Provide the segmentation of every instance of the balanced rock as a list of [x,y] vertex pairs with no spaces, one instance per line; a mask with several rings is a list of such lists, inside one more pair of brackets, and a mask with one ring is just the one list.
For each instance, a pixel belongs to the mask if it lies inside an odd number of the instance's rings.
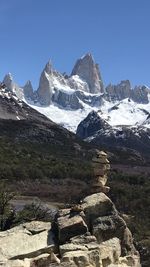
[[107,172],[109,171],[110,167],[110,166],[109,162],[107,158],[107,154],[103,151],[98,151],[97,149],[96,154],[92,159],[92,165],[94,176],[94,177],[91,184],[91,193],[96,193],[100,192],[107,193],[109,191],[109,187],[106,187],[105,185],[107,181]]

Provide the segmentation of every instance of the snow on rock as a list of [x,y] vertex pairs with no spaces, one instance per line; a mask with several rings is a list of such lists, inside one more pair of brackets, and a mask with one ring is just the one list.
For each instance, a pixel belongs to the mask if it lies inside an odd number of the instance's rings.
[[77,61],[72,71],[72,76],[75,75],[77,75],[88,84],[89,90],[89,92],[94,93],[100,93],[104,91],[102,79],[98,65],[99,64],[95,64],[93,57],[89,52],[88,54],[87,54],[79,59]]
[[44,107],[40,105],[35,105],[32,103],[30,103],[30,106],[46,116],[56,123],[64,127],[73,132],[76,132],[77,125],[81,122],[80,121],[84,119],[92,109],[89,107],[84,105],[84,107],[85,108],[76,110],[66,109],[68,108],[64,109],[60,108],[59,106],[55,104],[51,104],[50,106],[46,107]]
[[148,104],[138,104],[133,101],[128,99],[125,99],[121,101],[116,101],[116,102],[112,104],[112,103],[106,101],[104,105],[101,107],[102,115],[101,113],[102,118],[106,119],[108,123],[112,126],[121,125],[134,125],[143,123],[147,116],[147,112],[148,114],[150,110],[150,103]]
[[37,110],[55,122],[70,130],[71,131],[76,132],[77,127],[82,120],[85,119],[88,114],[93,110],[97,111],[101,118],[105,120],[109,125],[114,127],[119,125],[136,126],[143,124],[146,127],[150,127],[148,121],[146,121],[148,115],[150,111],[150,104],[137,104],[134,102],[127,99],[121,101],[113,103],[106,101],[105,100],[103,105],[93,107],[80,101],[83,107],[75,110],[68,108],[63,108],[58,105],[54,103],[46,107],[39,104],[35,105],[32,101],[30,104],[33,108]]
[[[74,132],[76,132],[77,127],[82,120],[86,118],[89,113],[93,110],[97,112],[103,120],[105,120],[110,126],[114,128],[122,125],[140,127],[150,128],[150,123],[148,117],[150,113],[150,89],[146,86],[139,86],[134,89],[131,88],[130,80],[122,81],[117,85],[108,85],[104,91],[102,80],[98,66],[95,62],[91,54],[86,54],[77,61],[70,76],[60,73],[53,68],[51,62],[47,63],[41,75],[38,90],[33,92],[32,85],[30,81],[22,88],[15,83],[13,78],[10,73],[6,75],[3,81],[5,84],[7,89],[4,94],[1,89],[0,96],[9,98],[11,93],[11,97],[15,97],[22,100],[55,122]],[[20,106],[23,104],[20,101]]]

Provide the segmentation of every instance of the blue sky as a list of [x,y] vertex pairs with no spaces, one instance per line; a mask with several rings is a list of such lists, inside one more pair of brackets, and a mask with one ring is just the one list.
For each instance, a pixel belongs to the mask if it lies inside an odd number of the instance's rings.
[[105,85],[111,82],[116,83],[124,79],[129,79],[133,86],[137,84],[145,84],[150,86],[150,1],[148,0],[0,0],[0,32],[1,36],[0,51],[0,80],[2,80],[4,75],[10,71],[13,75],[15,80],[22,86],[29,78],[32,81],[35,88],[38,86],[39,77],[42,70],[47,61],[51,59],[54,66],[57,71],[70,73],[77,58],[88,52],[92,53],[96,61],[100,66],[101,72]]

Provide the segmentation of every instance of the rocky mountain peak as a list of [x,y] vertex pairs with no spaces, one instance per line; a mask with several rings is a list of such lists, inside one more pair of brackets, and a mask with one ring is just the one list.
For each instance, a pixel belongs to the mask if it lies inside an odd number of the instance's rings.
[[93,135],[98,131],[102,129],[108,130],[110,127],[110,125],[103,119],[100,116],[97,111],[92,110],[88,115],[83,121],[81,121],[77,128],[77,130],[76,134],[83,139],[85,139]]
[[44,70],[47,74],[51,74],[53,70],[51,61],[48,61],[46,65],[45,66]]
[[106,88],[106,92],[109,96],[110,100],[121,100],[126,98],[130,98],[131,94],[131,85],[129,80],[124,80],[119,83],[120,84],[115,85],[109,84]]
[[30,80],[28,80],[25,85],[25,86],[29,86],[32,87],[32,84]]
[[131,96],[133,100],[134,101],[138,103],[142,103],[146,104],[149,103],[149,99],[148,94],[149,94],[149,90],[146,86],[142,85],[144,86],[137,86],[134,88],[135,89],[131,91]]
[[49,76],[49,73],[46,71],[50,71],[49,65],[46,65],[46,70],[44,69],[41,75],[39,83],[39,87],[37,91],[38,96],[39,100],[40,103],[44,105],[50,105],[52,97],[52,82]]
[[7,73],[9,74],[6,74],[3,80],[3,82],[10,91],[13,91],[14,86],[14,82],[13,77],[11,73]]
[[25,97],[30,98],[32,98],[33,94],[33,89],[32,84],[30,80],[28,80],[23,88],[24,93]]
[[9,73],[5,75],[4,79],[13,80],[13,77],[11,73],[9,71]]
[[101,76],[99,69],[98,64],[95,64],[93,57],[89,52],[88,54],[87,54],[79,59],[77,61],[72,71],[71,75],[77,75],[87,83],[89,87],[89,92],[94,94],[98,93],[102,93],[104,91],[103,86],[103,84]]
[[94,59],[91,53],[88,53],[84,55],[80,58],[83,60],[88,60],[94,62]]

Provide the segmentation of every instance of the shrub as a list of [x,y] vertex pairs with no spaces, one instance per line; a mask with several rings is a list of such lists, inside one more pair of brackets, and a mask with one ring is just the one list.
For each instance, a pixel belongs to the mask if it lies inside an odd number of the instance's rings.
[[0,185],[0,229],[3,230],[7,229],[11,224],[14,219],[15,214],[13,209],[12,209],[10,204],[10,200],[12,200],[14,196],[14,193],[10,192],[7,188],[4,182],[1,182]]

